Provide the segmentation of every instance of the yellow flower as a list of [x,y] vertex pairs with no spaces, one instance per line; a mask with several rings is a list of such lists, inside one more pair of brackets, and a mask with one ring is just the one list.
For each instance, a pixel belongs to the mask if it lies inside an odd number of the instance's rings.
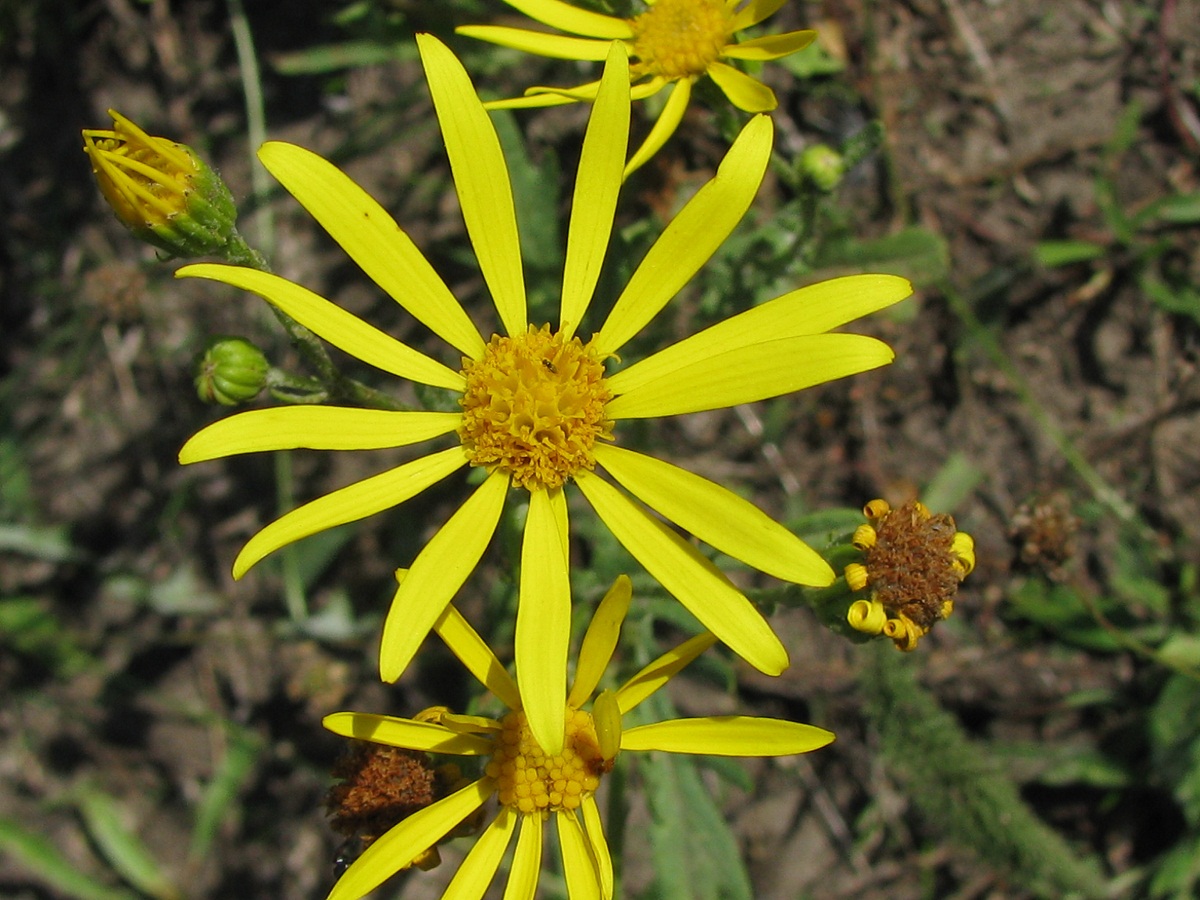
[[851,543],[864,555],[861,563],[850,563],[843,574],[851,591],[869,590],[869,599],[860,599],[851,604],[845,617],[851,626],[862,633],[887,636],[900,650],[911,651],[937,621],[950,617],[960,582],[975,568],[974,540],[967,533],[956,530],[954,519],[946,514],[934,514],[920,501],[911,501],[893,510],[885,500],[877,499],[865,505],[863,513],[869,521],[856,529]]
[[823,332],[907,297],[912,287],[902,278],[874,274],[832,280],[783,295],[610,374],[604,366],[691,278],[744,215],[763,177],[771,150],[771,120],[759,116],[746,126],[714,178],[681,210],[638,267],[597,333],[585,344],[575,334],[595,288],[611,231],[628,135],[628,80],[623,50],[615,44],[586,134],[568,234],[559,329],[529,326],[513,199],[499,140],[461,64],[444,45],[428,35],[417,36],[469,235],[504,331],[486,342],[425,258],[385,210],[332,164],[288,143],[267,143],[259,153],[268,170],[304,205],[381,289],[462,355],[458,372],[379,331],[303,287],[259,270],[206,264],[184,267],[179,275],[208,278],[255,292],[342,350],[391,374],[455,392],[461,412],[390,411],[306,406],[251,411],[219,421],[193,436],[179,453],[184,464],[252,451],[298,448],[354,450],[404,446],[456,433],[454,445],[336,491],[288,513],[252,537],[233,564],[236,577],[275,549],[327,528],[361,519],[401,503],[465,466],[483,467],[489,475],[417,556],[393,600],[382,634],[380,673],[385,682],[397,679],[490,542],[511,487],[521,487],[530,504],[524,528],[515,643],[517,677],[534,732],[544,747],[557,750],[561,742],[569,628],[567,483],[573,484],[630,554],[721,640],[763,673],[779,674],[789,663],[782,643],[742,593],[695,547],[618,487],[717,550],[787,582],[826,586],[835,574],[815,551],[734,492],[670,464],[616,445],[614,429],[621,421],[714,409],[773,397],[891,362],[892,350],[871,337]]
[[116,111],[108,110],[114,121],[112,130],[83,130],[84,148],[89,158],[100,190],[120,221],[139,238],[177,256],[190,257],[215,253],[226,247],[235,232],[236,206],[224,182],[188,147],[160,137],[153,137]]
[[335,885],[327,900],[355,900],[421,858],[457,825],[495,796],[499,810],[458,869],[444,896],[483,896],[513,838],[517,834],[505,898],[531,900],[536,894],[545,828],[552,817],[557,831],[568,895],[575,900],[613,897],[613,868],[594,793],[620,752],[654,751],[731,756],[782,756],[817,750],[833,741],[833,733],[811,725],[766,718],[731,716],[676,719],[624,729],[622,719],[716,641],[712,634],[697,635],[651,663],[616,690],[605,690],[585,709],[611,659],[631,597],[630,581],[621,575],[599,605],[581,644],[575,678],[564,706],[565,738],[560,751],[547,751],[530,731],[522,692],[486,644],[451,605],[444,610],[434,628],[467,669],[510,710],[500,719],[440,712],[411,719],[352,712],[334,713],[323,721],[336,734],[404,749],[485,759],[482,778],[412,814],[375,840]]
[[[629,72],[634,100],[650,97],[671,83],[672,91],[655,125],[626,168],[626,174],[640,167],[665,144],[682,120],[696,80],[707,74],[737,108],[753,114],[775,110],[778,100],[768,86],[721,60],[771,61],[798,51],[812,42],[817,32],[806,30],[737,41],[736,34],[761,22],[780,8],[785,0],[646,0],[646,11],[628,20],[588,11],[558,0],[505,0],[509,5],[540,22],[577,37],[500,26],[464,26],[457,29],[460,34],[531,53],[557,58],[600,61],[606,58],[611,40],[623,42],[632,61]],[[596,98],[599,81],[572,88],[530,87],[524,97],[485,104],[489,109],[549,106]]]

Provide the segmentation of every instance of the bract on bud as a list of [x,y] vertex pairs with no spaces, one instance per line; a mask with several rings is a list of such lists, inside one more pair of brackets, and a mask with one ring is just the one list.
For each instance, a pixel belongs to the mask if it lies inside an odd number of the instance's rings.
[[84,147],[101,191],[120,221],[137,237],[173,255],[186,258],[220,254],[235,234],[237,210],[231,194],[219,177],[190,148],[161,137],[153,137],[114,110],[108,110],[114,121],[112,130],[83,130]]
[[270,366],[264,354],[251,342],[239,337],[220,337],[212,340],[204,352],[197,358],[195,384],[199,396],[203,402],[231,406],[251,400],[266,386]]
[[846,170],[844,157],[834,149],[824,144],[815,144],[806,148],[800,156],[799,167],[801,174],[821,191],[826,192],[833,190],[840,182]]

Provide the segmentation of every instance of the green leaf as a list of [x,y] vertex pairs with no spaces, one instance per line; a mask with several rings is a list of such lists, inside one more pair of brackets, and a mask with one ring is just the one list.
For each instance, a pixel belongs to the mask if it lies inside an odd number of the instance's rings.
[[1049,631],[1064,642],[1095,651],[1116,652],[1122,648],[1122,643],[1097,622],[1084,602],[1073,589],[1062,585],[1050,586],[1039,580],[1030,580],[1019,586],[1010,597],[1009,610],[1017,615]]
[[0,818],[0,849],[13,858],[36,878],[60,892],[78,900],[137,900],[136,896],[124,890],[107,886],[100,882],[92,875],[81,872],[73,867],[73,863],[60,852],[54,842],[39,834],[27,830],[21,825],[9,819]]
[[699,775],[694,759],[676,754],[654,753],[639,759],[638,764],[646,782],[646,794],[651,816],[649,834],[656,875],[652,896],[699,900],[751,900],[753,892],[743,865],[736,839]]
[[1102,245],[1087,241],[1077,240],[1054,240],[1040,242],[1035,246],[1034,256],[1039,265],[1049,268],[1054,268],[1099,258],[1107,254],[1107,249]]
[[970,462],[966,455],[960,452],[954,452],[946,461],[922,493],[921,500],[934,514],[948,512],[960,506],[982,480],[985,474],[982,469]]
[[1150,224],[1179,225],[1191,225],[1200,223],[1200,193],[1185,193],[1167,196],[1149,204],[1134,217],[1135,224],[1140,228]]
[[184,895],[170,880],[160,865],[133,830],[126,826],[127,812],[116,799],[96,788],[84,787],[77,798],[77,803],[87,831],[111,866],[131,885],[143,893],[160,900],[182,900]]
[[374,40],[363,40],[313,47],[300,51],[276,55],[271,58],[271,65],[280,74],[293,76],[302,75],[324,74],[336,71],[398,61],[412,61],[419,58],[415,43],[409,42],[382,43]]
[[16,597],[0,600],[0,645],[38,660],[60,677],[70,677],[86,669],[94,661],[79,645],[57,617],[43,606],[41,601],[32,597]]
[[1170,286],[1147,272],[1140,280],[1139,285],[1143,291],[1159,308],[1169,313],[1187,316],[1200,323],[1200,291],[1190,285]]
[[828,53],[817,40],[801,50],[784,57],[777,62],[798,78],[808,78],[836,74],[844,70],[845,64],[840,60]]
[[822,249],[816,262],[819,267],[845,269],[863,272],[879,271],[902,275],[919,284],[935,283],[946,277],[949,271],[949,248],[944,238],[925,228],[910,227],[894,234],[871,240],[846,239]]
[[189,851],[189,860],[201,860],[211,847],[222,823],[231,812],[241,790],[251,776],[262,749],[262,742],[255,734],[230,723],[226,727],[226,744],[223,756],[204,792],[200,806],[197,811]]

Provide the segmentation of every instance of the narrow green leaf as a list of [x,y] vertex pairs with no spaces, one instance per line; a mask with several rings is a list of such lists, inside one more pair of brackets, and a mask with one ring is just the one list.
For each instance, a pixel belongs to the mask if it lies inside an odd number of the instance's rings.
[[1107,251],[1104,246],[1093,242],[1078,240],[1050,240],[1039,242],[1034,249],[1034,257],[1038,264],[1047,268],[1055,268],[1103,257]]
[[231,724],[226,729],[227,740],[224,754],[211,780],[205,789],[201,803],[196,813],[188,857],[193,860],[198,860],[206,854],[213,844],[221,825],[229,814],[240,792],[252,773],[262,749],[262,744],[257,735]]
[[133,830],[125,826],[126,812],[114,798],[96,788],[83,788],[76,801],[88,832],[112,867],[131,885],[143,893],[160,900],[182,900],[183,894],[170,880],[162,868]]
[[0,817],[0,849],[20,864],[33,876],[53,889],[78,900],[138,900],[134,895],[124,890],[107,886],[96,880],[95,876],[76,870],[71,861],[63,855],[52,841],[42,835],[27,830],[15,821]]

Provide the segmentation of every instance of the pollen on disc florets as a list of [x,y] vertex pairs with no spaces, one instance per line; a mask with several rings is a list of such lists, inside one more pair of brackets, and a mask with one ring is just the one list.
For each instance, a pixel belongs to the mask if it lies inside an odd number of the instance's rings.
[[711,64],[718,59],[733,33],[732,22],[724,0],[659,0],[650,9],[631,20],[635,53],[645,72],[673,80],[703,75]]
[[597,440],[611,438],[612,421],[606,417],[605,405],[612,397],[605,381],[603,363],[577,338],[565,339],[545,325],[514,337],[494,335],[479,359],[465,362],[463,372],[467,383],[462,400],[463,420],[458,433],[473,465],[509,472],[514,486],[531,489],[560,487],[579,470],[595,468],[594,448]]
[[547,755],[536,741],[522,711],[510,712],[501,722],[502,729],[496,740],[496,748],[486,768],[487,776],[496,780],[498,801],[524,814],[559,812],[578,809],[585,797],[597,790],[601,775],[612,766],[602,758],[592,717],[589,713],[568,708],[563,752],[554,756]]

